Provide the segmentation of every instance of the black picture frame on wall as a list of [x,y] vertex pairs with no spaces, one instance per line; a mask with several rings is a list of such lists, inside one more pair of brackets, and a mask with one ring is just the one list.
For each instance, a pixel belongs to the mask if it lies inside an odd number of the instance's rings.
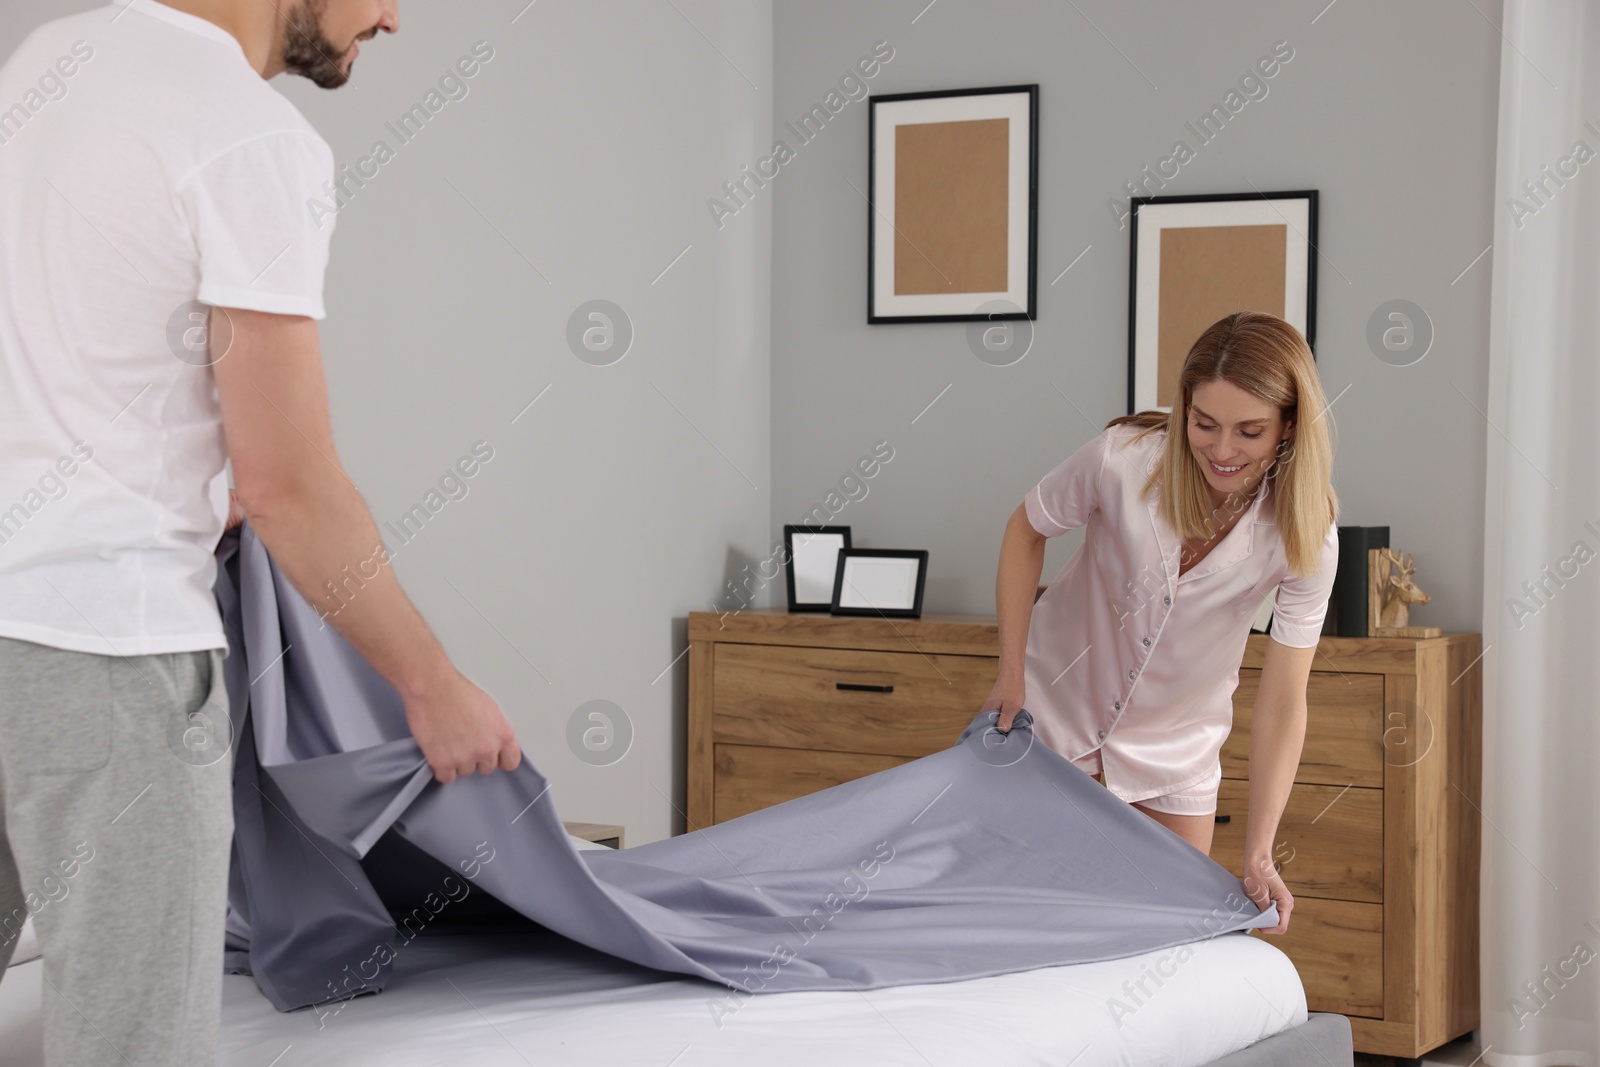
[[[839,556],[830,610],[833,615],[920,618],[929,556],[928,550],[846,549]],[[882,583],[871,580],[878,571],[886,571]],[[905,574],[915,567],[909,583],[905,582]]]
[[[1039,84],[1016,85],[873,95],[868,100],[867,322],[873,324],[986,321],[1037,319],[1038,117]],[[1007,291],[901,295],[892,293],[894,237],[906,235],[895,227],[894,150],[890,137],[896,125],[961,121],[1002,117],[1019,119],[1027,135],[1025,164],[1014,145],[1008,153]],[[1019,248],[1022,211],[1013,202],[1020,196],[1025,201],[1025,251]],[[889,289],[879,285],[879,270],[885,270]],[[1019,284],[1012,274],[1013,265],[1025,275]],[[880,134],[888,157],[880,157]],[[993,102],[973,98],[995,97]]]
[[[846,525],[820,525],[792,524],[783,527],[788,611],[793,612],[828,612],[832,604],[832,595],[837,567],[837,555],[851,548],[851,527]],[[824,558],[829,547],[834,551],[830,561]],[[813,548],[822,551],[807,551]],[[797,582],[797,567],[800,573]]]
[[[1131,197],[1130,202],[1130,260],[1128,330],[1128,413],[1171,408],[1158,402],[1159,353],[1171,350],[1159,337],[1158,327],[1162,317],[1160,230],[1168,228],[1285,225],[1284,318],[1301,330],[1315,359],[1318,219],[1319,195],[1315,189],[1280,191]],[[1178,342],[1186,349],[1206,326],[1232,311],[1252,309],[1231,305],[1209,311],[1192,336]]]

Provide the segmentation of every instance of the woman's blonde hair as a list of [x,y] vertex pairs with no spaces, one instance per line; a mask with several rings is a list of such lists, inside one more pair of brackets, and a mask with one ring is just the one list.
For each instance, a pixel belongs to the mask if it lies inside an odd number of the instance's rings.
[[1243,310],[1223,318],[1204,331],[1188,353],[1177,382],[1177,398],[1170,412],[1149,410],[1112,419],[1107,427],[1128,423],[1140,427],[1136,440],[1161,428],[1167,431],[1164,453],[1140,493],[1146,499],[1158,483],[1162,486],[1159,505],[1163,519],[1184,537],[1212,537],[1217,524],[1204,473],[1189,444],[1186,420],[1195,389],[1210,381],[1225,380],[1277,409],[1293,430],[1262,477],[1263,492],[1269,479],[1274,493],[1274,515],[1291,574],[1309,576],[1320,568],[1321,546],[1338,514],[1338,500],[1331,483],[1332,449],[1328,425],[1331,418],[1309,346],[1295,327],[1274,315]]

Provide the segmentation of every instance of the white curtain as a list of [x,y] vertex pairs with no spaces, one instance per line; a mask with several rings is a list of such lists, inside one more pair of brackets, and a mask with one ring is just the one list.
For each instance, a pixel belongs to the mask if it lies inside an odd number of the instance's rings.
[[1484,620],[1484,772],[1481,934],[1482,1041],[1489,1067],[1600,1067],[1600,682],[1600,317],[1600,4],[1590,0],[1505,0],[1503,13],[1488,397]]

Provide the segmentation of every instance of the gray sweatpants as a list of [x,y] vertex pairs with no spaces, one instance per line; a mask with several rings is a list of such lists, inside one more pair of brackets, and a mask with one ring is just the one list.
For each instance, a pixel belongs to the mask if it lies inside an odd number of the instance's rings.
[[126,657],[94,655],[0,637],[0,976],[14,951],[23,918],[31,914],[44,958],[43,1016],[46,1062],[53,1067],[161,1067],[216,1064],[226,891],[232,829],[231,752],[221,650]]

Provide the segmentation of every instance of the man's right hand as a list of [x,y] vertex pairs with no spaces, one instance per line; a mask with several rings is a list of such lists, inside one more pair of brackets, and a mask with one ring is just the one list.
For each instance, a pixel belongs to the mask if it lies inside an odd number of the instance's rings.
[[997,681],[990,694],[980,708],[980,714],[992,710],[999,709],[1000,713],[995,727],[1002,733],[1009,733],[1013,720],[1024,705],[1025,687],[1023,682],[1002,679]]
[[438,781],[447,785],[458,777],[477,773],[488,774],[498,769],[512,771],[520,764],[521,752],[514,730],[494,699],[451,667],[435,687],[405,699],[407,721]]

